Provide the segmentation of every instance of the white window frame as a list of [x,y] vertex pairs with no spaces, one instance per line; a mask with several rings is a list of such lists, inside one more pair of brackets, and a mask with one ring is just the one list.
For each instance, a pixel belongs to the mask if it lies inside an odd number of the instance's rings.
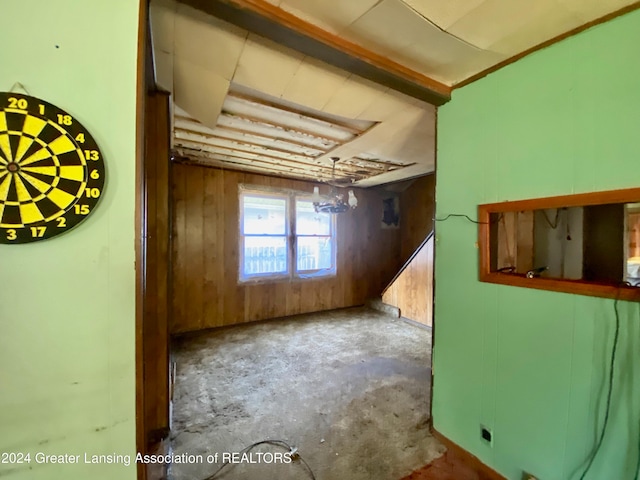
[[[278,190],[265,188],[241,186],[239,196],[239,225],[238,230],[239,266],[238,273],[239,283],[254,283],[266,281],[301,279],[324,278],[337,275],[337,224],[335,215],[320,213],[318,215],[330,215],[330,235],[296,235],[297,201],[311,201],[310,193],[288,190]],[[285,233],[287,253],[287,271],[283,273],[278,272],[270,273],[245,274],[244,269],[245,237],[263,237],[271,235],[244,234],[243,228],[244,224],[244,196],[271,197],[285,200]],[[298,241],[300,237],[312,238],[317,237],[330,238],[332,255],[330,268],[297,271],[298,261],[297,257]],[[284,235],[272,235],[277,238]]]

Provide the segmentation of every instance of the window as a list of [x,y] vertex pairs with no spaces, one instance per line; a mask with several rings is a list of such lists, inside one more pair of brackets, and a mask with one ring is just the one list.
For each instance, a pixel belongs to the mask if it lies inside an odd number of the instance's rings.
[[640,300],[640,209],[640,189],[630,189],[479,205],[480,281],[627,300]]
[[336,274],[335,216],[315,212],[311,199],[308,195],[295,192],[276,193],[245,190],[240,193],[240,259],[239,278],[244,282],[253,280],[287,278],[308,278]]

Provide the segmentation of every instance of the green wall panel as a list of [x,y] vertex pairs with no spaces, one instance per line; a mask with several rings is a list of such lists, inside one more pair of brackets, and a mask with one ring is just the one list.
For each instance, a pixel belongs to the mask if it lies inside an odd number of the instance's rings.
[[[613,300],[478,283],[477,226],[461,218],[451,218],[436,224],[436,290],[433,415],[435,428],[510,479],[519,479],[525,469],[544,479],[578,479],[603,419],[610,350],[614,327]],[[531,55],[455,92],[451,102],[438,110],[437,218],[453,213],[464,213],[476,219],[477,204],[640,186],[640,12],[636,11]],[[640,307],[637,303],[620,302],[620,341],[610,422],[604,444],[586,479],[633,479],[640,440],[640,331]],[[493,429],[492,446],[480,439],[480,424]]]
[[33,457],[38,451],[47,454],[135,454],[135,288],[134,249],[136,76],[138,0],[1,0],[0,11],[3,21],[0,30],[0,90],[7,91],[20,81],[30,94],[60,106],[78,119],[92,133],[104,154],[108,175],[105,192],[95,212],[74,230],[46,241],[21,245],[0,245],[0,452],[31,452],[32,463],[19,465],[0,464],[0,477],[14,480],[135,479],[135,466],[37,464]]

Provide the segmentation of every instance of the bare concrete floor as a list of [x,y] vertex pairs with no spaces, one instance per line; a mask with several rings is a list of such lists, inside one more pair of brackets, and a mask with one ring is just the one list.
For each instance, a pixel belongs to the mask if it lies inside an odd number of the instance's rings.
[[[428,433],[428,422],[430,390],[431,332],[369,309],[355,308],[292,317],[266,322],[211,331],[177,340],[173,352],[177,363],[171,444],[174,454],[203,455],[203,463],[174,464],[170,469],[170,480],[205,480],[217,470],[223,453],[240,452],[252,443],[267,439],[283,440],[295,447],[311,468],[317,480],[399,480],[442,454],[446,449]],[[254,454],[243,463],[228,466],[213,478],[231,480],[303,480],[312,477],[299,460],[291,463],[270,463],[271,456],[258,457],[258,452],[285,453],[288,449],[262,444],[250,451]],[[219,453],[219,463],[208,463],[205,456]]]

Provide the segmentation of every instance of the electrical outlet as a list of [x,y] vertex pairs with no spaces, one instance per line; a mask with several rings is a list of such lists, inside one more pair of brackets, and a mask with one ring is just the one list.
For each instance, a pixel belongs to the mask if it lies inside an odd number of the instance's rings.
[[492,440],[493,438],[492,433],[490,429],[486,427],[481,425],[481,438],[485,441],[490,444],[492,444]]
[[523,471],[522,478],[522,480],[539,480],[538,477],[537,477],[532,474]]

